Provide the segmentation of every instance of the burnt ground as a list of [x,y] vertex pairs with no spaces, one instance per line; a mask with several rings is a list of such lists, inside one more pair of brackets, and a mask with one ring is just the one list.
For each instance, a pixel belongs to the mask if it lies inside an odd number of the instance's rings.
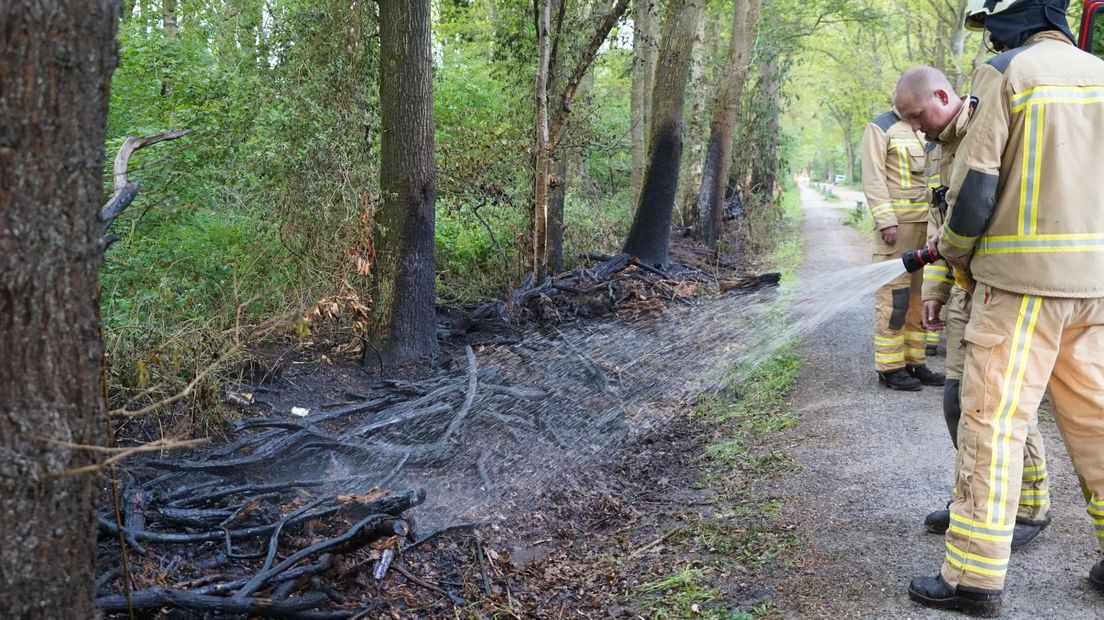
[[[386,489],[423,488],[427,502],[410,511],[418,535],[465,524],[401,555],[382,581],[371,576],[382,549],[369,547],[338,557],[325,582],[302,583],[302,591],[324,589],[333,598],[331,608],[364,617],[632,617],[653,615],[739,617],[743,608],[773,614],[759,577],[777,569],[795,543],[786,526],[768,522],[776,503],[747,493],[753,481],[790,466],[748,422],[768,426],[776,411],[735,412],[730,367],[764,335],[764,309],[774,297],[773,286],[738,287],[746,273],[737,265],[721,264],[683,239],[671,251],[680,265],[664,276],[630,265],[590,301],[583,295],[531,295],[526,313],[542,321],[527,328],[507,325],[484,307],[465,317],[446,317],[445,360],[432,372],[423,369],[409,380],[381,382],[361,366],[359,356],[321,341],[293,350],[272,350],[261,384],[239,388],[252,399],[237,430],[222,445],[132,464],[129,473],[135,481],[123,489],[125,505],[147,488],[162,497],[211,483],[223,486],[295,479],[346,479],[357,474],[384,478]],[[217,543],[183,547],[152,543],[130,550],[131,589],[207,587],[258,571],[257,559],[228,558]],[[305,453],[297,443],[271,458],[250,459],[306,427],[330,440],[357,442],[357,429],[378,422],[391,405],[417,399],[436,414],[370,439],[391,446],[432,446],[431,455],[415,450],[410,461],[342,451]],[[301,492],[228,504],[234,515],[227,528],[265,523],[321,497]],[[338,515],[327,521],[288,529],[278,557],[343,532],[354,520]],[[101,546],[102,592],[122,590],[116,537],[104,537]],[[549,315],[573,317],[605,305],[600,319],[548,322]],[[376,496],[374,491],[342,487],[342,503]],[[330,414],[374,399],[389,401],[336,419]],[[154,530],[164,524],[155,501],[145,506]],[[312,411],[305,419],[290,415],[294,406]],[[155,476],[167,468],[174,472],[165,483]]]
[[[446,363],[408,383],[381,384],[359,366],[358,356],[323,346],[282,353],[276,379],[254,389],[256,401],[242,416],[286,420],[292,405],[323,413],[337,405],[389,394],[412,398],[455,386],[435,403],[444,411],[464,410],[473,376],[479,388],[445,458],[411,464],[385,486],[425,488],[428,500],[410,512],[421,535],[455,524],[469,524],[402,553],[381,581],[372,577],[381,550],[366,548],[341,556],[326,578],[335,596],[330,607],[364,618],[450,617],[569,618],[936,617],[903,596],[908,577],[936,570],[941,540],[922,533],[922,514],[939,506],[949,484],[951,455],[935,391],[892,396],[870,381],[869,299],[862,299],[803,340],[795,355],[762,334],[775,331],[764,290],[677,295],[678,282],[613,296],[627,306],[613,316],[534,327],[462,330],[446,349]],[[1007,617],[1097,617],[1102,606],[1082,575],[1096,556],[1053,422],[1046,422],[1057,521],[1034,545],[1014,558]],[[805,256],[835,256],[834,265],[807,260],[800,277],[812,280],[829,270],[865,263],[868,251],[863,236],[841,226],[842,211],[805,192]],[[158,585],[178,588],[204,574],[249,570],[249,562],[219,562],[216,549],[154,548],[150,556],[131,555],[137,589]],[[286,467],[283,476],[330,476],[389,471],[393,462],[356,458],[301,459]],[[291,532],[281,555],[341,529],[321,526]],[[236,469],[228,479],[256,481],[276,476],[278,467]],[[439,433],[442,422],[387,436],[392,443]],[[536,313],[570,315],[572,302],[537,300]],[[325,422],[335,437],[372,416],[366,411],[361,419]],[[118,546],[104,539],[100,565],[110,568]],[[733,266],[707,265],[715,280],[737,276]],[[752,358],[760,373],[733,372],[732,366]],[[692,265],[693,256],[675,250],[675,259]],[[105,589],[119,591],[118,577],[105,581]],[[474,367],[465,360],[467,344],[473,344]]]

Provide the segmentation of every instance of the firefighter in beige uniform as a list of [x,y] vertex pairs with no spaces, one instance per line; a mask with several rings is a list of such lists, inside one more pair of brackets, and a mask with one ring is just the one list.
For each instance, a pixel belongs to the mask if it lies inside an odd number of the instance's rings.
[[[898,257],[902,251],[918,247],[925,242],[927,191],[924,175],[924,145],[920,137],[891,110],[875,118],[865,129],[861,143],[863,190],[878,233],[874,241],[873,262],[879,262]],[[900,390],[920,390],[922,385],[943,385],[943,377],[925,366],[926,335],[920,323],[921,299],[921,278],[919,274],[904,274],[881,287],[875,294],[874,330],[876,370],[881,384]]]
[[[943,178],[950,179],[958,145],[965,134],[976,100],[967,101],[957,97],[945,74],[931,67],[922,66],[907,70],[899,80],[893,104],[912,128],[923,132],[929,140],[926,174],[929,186],[933,189],[928,211],[927,232],[931,237],[942,227],[947,207],[945,198],[947,189],[941,182]],[[957,434],[961,416],[959,393],[965,354],[964,336],[974,284],[963,269],[948,267],[944,260],[923,266],[923,299],[922,322],[927,329],[944,329],[947,337],[946,374],[943,402],[943,412],[952,441],[957,448]],[[1029,425],[1025,443],[1022,485],[1012,545],[1014,549],[1030,543],[1049,522],[1049,494],[1043,442],[1036,420]],[[928,514],[924,524],[930,532],[944,534],[949,525],[949,510],[939,510]]]
[[[941,574],[911,581],[909,596],[924,605],[989,616],[998,615],[1019,497],[1025,437],[1048,382],[1058,423],[1082,485],[1100,545],[1104,546],[1104,354],[1104,191],[1098,183],[1101,147],[1098,128],[1104,125],[1104,62],[1074,47],[1065,19],[1066,0],[968,0],[967,25],[988,29],[994,47],[1007,50],[974,71],[972,95],[979,101],[957,153],[948,198],[950,214],[934,243],[952,265],[969,270],[977,284],[964,340],[968,343],[962,381],[957,483]],[[1090,568],[1089,582],[1104,591],[1104,561]]]

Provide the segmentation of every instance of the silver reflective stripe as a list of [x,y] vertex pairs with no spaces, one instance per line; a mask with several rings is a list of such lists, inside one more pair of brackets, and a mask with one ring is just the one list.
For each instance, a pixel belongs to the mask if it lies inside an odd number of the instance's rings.
[[1043,114],[1043,107],[1037,104],[1029,107],[1025,122],[1027,134],[1024,146],[1023,171],[1024,179],[1020,198],[1021,202],[1020,214],[1022,227],[1021,232],[1024,236],[1034,233],[1033,216],[1037,200],[1037,185],[1038,181],[1036,177],[1037,159],[1040,156]]
[[992,571],[1006,571],[1008,566],[1008,560],[1001,561],[992,558],[984,559],[976,556],[968,558],[955,547],[948,543],[946,546],[948,556],[952,557],[965,566],[971,566]]
[[1084,248],[1088,249],[1104,247],[1104,234],[1098,237],[1078,238],[1069,239],[1044,237],[1023,239],[998,239],[982,238],[978,244],[979,251],[990,251],[1014,248],[1036,249],[1055,248]]
[[1011,97],[1011,112],[1018,112],[1029,105],[1037,105],[1051,103],[1069,103],[1084,104],[1098,102],[1104,102],[1104,87],[1096,86],[1038,86]]
[[1014,524],[1005,527],[999,526],[991,527],[987,527],[965,519],[952,512],[951,515],[951,524],[958,529],[964,530],[974,534],[981,534],[993,537],[1011,539],[1013,532]]
[[[1004,506],[1009,488],[1008,470],[1012,461],[1011,450],[1012,426],[1013,418],[1018,405],[1035,325],[1036,314],[1043,300],[1037,296],[1025,295],[1021,303],[1020,314],[1013,337],[1008,368],[1001,386],[1002,393],[996,414],[997,428],[995,432],[996,445],[995,457],[990,466],[989,482],[991,502],[988,508],[987,522],[1003,522]],[[1018,459],[1022,459],[1022,452],[1014,456]]]

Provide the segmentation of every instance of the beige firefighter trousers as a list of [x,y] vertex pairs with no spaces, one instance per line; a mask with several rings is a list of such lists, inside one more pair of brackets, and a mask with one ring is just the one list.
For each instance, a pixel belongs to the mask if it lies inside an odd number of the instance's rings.
[[[1022,482],[1017,517],[1029,521],[1045,521],[1050,506],[1049,491],[1043,438],[1038,428],[1037,418],[1033,417],[1028,424],[1023,453]],[[947,342],[946,363],[946,377],[951,388],[953,382],[961,380],[966,354],[965,332],[971,309],[971,293],[959,286],[954,286],[943,312]],[[962,433],[962,417],[960,417],[959,437]],[[960,478],[956,472],[956,481]]]
[[945,537],[946,553],[941,575],[949,584],[1001,590],[1005,578],[1020,492],[1025,440],[1048,382],[1058,423],[1086,497],[1098,540],[1104,549],[1104,355],[1104,298],[1085,299],[1044,297],[1009,292],[979,283],[974,293],[970,318],[965,330],[966,354],[962,383],[956,497],[951,507],[951,525]]
[[[925,363],[925,349],[927,336],[921,324],[921,290],[923,275],[922,270],[911,274],[905,273],[876,290],[874,315],[875,367],[878,372],[903,368],[907,365],[919,365]],[[874,242],[873,262],[880,262],[891,259],[899,259],[902,253],[921,247],[926,243],[926,222],[898,223],[898,237],[895,245],[885,244],[877,232]]]

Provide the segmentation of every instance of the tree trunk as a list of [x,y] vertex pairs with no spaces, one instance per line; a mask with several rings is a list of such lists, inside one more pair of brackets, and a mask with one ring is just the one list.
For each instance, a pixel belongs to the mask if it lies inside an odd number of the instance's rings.
[[432,105],[431,20],[430,0],[380,0],[380,44],[381,191],[383,204],[375,216],[376,248],[373,342],[385,365],[392,368],[434,356],[437,352],[435,302],[435,257],[434,234],[435,210],[434,118]]
[[54,473],[91,464],[93,452],[71,448],[73,444],[104,445],[106,438],[98,285],[103,229],[97,218],[103,195],[102,176],[110,77],[117,63],[115,35],[120,6],[117,0],[8,0],[0,4],[0,22],[6,37],[0,43],[0,224],[0,492],[0,523],[5,535],[0,550],[0,608],[6,618],[92,618],[97,616],[93,576],[95,541],[94,489],[102,482],[97,476],[50,477]]
[[759,89],[769,112],[761,149],[754,161],[751,188],[752,192],[770,201],[774,193],[778,165],[777,144],[779,133],[781,106],[781,74],[777,59],[768,59],[762,65],[759,78]]
[[647,142],[651,119],[651,94],[653,89],[659,39],[657,12],[657,0],[633,0],[633,17],[634,27],[633,50],[633,64],[631,88],[631,149],[632,157],[631,198],[634,204],[638,201],[647,155]]
[[687,164],[683,182],[679,184],[679,195],[676,205],[677,222],[679,226],[688,226],[697,222],[697,189],[700,184],[703,169],[702,154],[704,149],[705,133],[704,112],[710,89],[705,82],[704,65],[716,57],[704,44],[705,40],[712,41],[717,37],[717,29],[715,20],[701,19],[695,37],[688,84],[691,102],[687,116],[689,124],[687,130],[688,156],[684,158]]
[[666,266],[669,262],[667,252],[674,204],[683,147],[683,118],[686,87],[694,34],[703,11],[704,0],[671,0],[663,28],[656,73],[664,78],[655,81],[652,98],[652,118],[649,136],[648,160],[643,180],[641,193],[631,227],[623,250],[646,264]]
[[723,203],[731,162],[733,129],[736,123],[740,100],[752,52],[760,5],[760,0],[733,0],[733,20],[726,74],[723,80],[718,85],[705,163],[702,175],[698,203],[704,241],[710,249],[715,249],[722,230]]
[[551,44],[550,27],[551,0],[538,0],[537,34],[538,52],[538,66],[535,78],[536,112],[535,143],[536,172],[534,180],[535,192],[534,236],[532,266],[534,286],[542,283],[547,275],[547,233],[551,171],[549,138],[548,90],[550,67]]

